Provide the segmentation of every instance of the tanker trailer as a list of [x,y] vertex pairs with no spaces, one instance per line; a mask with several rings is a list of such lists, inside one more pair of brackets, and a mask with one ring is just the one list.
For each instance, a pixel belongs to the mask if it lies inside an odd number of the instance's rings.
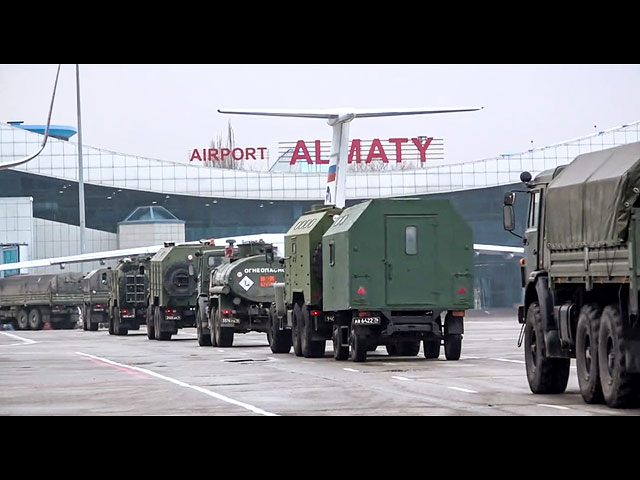
[[75,327],[78,317],[78,307],[83,304],[83,295],[81,281],[83,274],[72,272],[38,275],[36,274],[11,276],[0,279],[0,320],[4,323],[12,323],[16,329],[24,330],[28,329],[37,330],[42,329],[45,323],[49,323],[53,329],[71,329]]
[[83,330],[87,331],[97,331],[100,323],[108,323],[108,317],[107,305],[109,297],[110,285],[109,279],[113,273],[110,267],[92,270],[81,280],[84,300],[82,306]]
[[148,271],[151,257],[142,256],[135,258],[125,258],[120,260],[110,276],[106,277],[109,288],[109,295],[106,309],[108,313],[109,325],[109,335],[127,335],[129,330],[139,330],[140,325],[147,323],[147,311],[149,291]]
[[[284,280],[284,269],[274,256],[273,245],[257,242],[249,242],[237,246],[237,254],[230,258],[225,258],[222,264],[211,271],[209,293],[209,327],[212,345],[222,347],[231,347],[235,333],[246,333],[254,331],[267,333],[270,344],[272,343],[269,327],[270,313],[274,299],[273,284]],[[286,347],[288,352],[290,343]]]

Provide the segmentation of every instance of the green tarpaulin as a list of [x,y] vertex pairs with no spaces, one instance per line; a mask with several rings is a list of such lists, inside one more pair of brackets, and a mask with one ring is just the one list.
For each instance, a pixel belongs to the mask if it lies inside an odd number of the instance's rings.
[[546,198],[546,241],[552,249],[563,249],[610,246],[626,242],[631,210],[640,192],[640,142],[595,152],[580,155],[549,183]]

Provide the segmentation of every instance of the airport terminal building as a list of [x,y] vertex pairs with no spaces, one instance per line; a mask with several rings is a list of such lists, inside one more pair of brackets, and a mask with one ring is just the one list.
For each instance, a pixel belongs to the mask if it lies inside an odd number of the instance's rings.
[[[326,171],[306,168],[310,163],[298,162],[299,168],[291,168],[290,152],[279,155],[269,172],[214,168],[202,162],[179,163],[124,154],[84,145],[83,152],[87,237],[87,252],[117,249],[126,240],[129,247],[137,229],[152,232],[156,239],[166,231],[166,240],[186,241],[263,233],[282,233],[287,231],[301,213],[324,201]],[[520,173],[526,169],[533,174],[568,163],[580,154],[640,141],[640,121],[570,140],[516,154],[443,166],[429,166],[428,160],[414,168],[348,172],[346,183],[347,206],[368,198],[430,196],[449,199],[472,227],[475,243],[499,245],[522,246],[521,240],[504,231],[502,225],[502,202],[505,191],[518,187]],[[32,161],[12,169],[0,171],[0,243],[3,249],[0,263],[80,254],[78,194],[78,145],[70,140],[50,137],[44,151]],[[521,300],[520,275],[516,257],[505,255],[476,255],[474,273],[476,308],[511,306]],[[7,123],[0,123],[0,157],[5,161],[25,156],[38,149],[42,141],[41,134]],[[527,204],[521,201],[516,203],[518,223],[516,231],[522,231]]]

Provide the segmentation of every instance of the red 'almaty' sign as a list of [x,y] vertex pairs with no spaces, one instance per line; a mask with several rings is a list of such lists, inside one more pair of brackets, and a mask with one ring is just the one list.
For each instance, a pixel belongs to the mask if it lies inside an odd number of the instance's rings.
[[[388,163],[389,159],[380,139],[373,139],[364,160],[365,163],[370,163],[375,159]],[[299,161],[305,161],[309,164],[313,164],[314,162],[304,140],[299,140],[294,148],[290,163],[292,165]],[[348,163],[356,162],[360,164],[363,160],[362,141],[359,139],[353,139],[349,150],[348,159]],[[421,162],[426,162],[426,152],[434,138],[432,137],[425,137],[423,141],[418,138],[412,138],[411,141],[415,147],[419,153]],[[402,163],[402,146],[410,141],[408,138],[389,138],[388,141],[395,150],[395,159],[396,163]],[[330,160],[323,160],[320,158],[321,142],[317,139],[314,144],[315,150],[315,164],[328,164]]]

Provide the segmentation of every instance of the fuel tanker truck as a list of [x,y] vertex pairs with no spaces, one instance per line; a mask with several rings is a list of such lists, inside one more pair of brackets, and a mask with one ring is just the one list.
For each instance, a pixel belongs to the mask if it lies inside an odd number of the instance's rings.
[[199,275],[208,275],[209,263],[214,264],[213,257],[224,257],[224,247],[217,247],[207,242],[180,244],[166,242],[164,247],[151,258],[149,272],[149,296],[147,312],[147,335],[149,339],[168,340],[181,328],[190,327],[196,327],[196,311],[199,297],[198,284]]
[[82,274],[73,272],[64,273],[36,275],[36,274],[11,276],[0,279],[0,322],[13,324],[14,328],[21,330],[40,330],[48,322],[53,329],[73,329],[78,321],[78,309],[83,303]]
[[[208,323],[209,341],[205,344],[222,347],[232,347],[235,333],[247,333],[251,331],[267,333],[270,341],[269,325],[270,313],[273,302],[273,284],[284,280],[284,268],[275,259],[273,245],[259,242],[251,242],[238,245],[236,253],[223,259],[221,264],[212,269],[209,276]],[[287,351],[291,350],[288,344]]]
[[148,273],[151,257],[145,256],[126,258],[120,260],[113,271],[102,274],[109,288],[109,294],[106,309],[109,322],[109,335],[127,335],[129,330],[139,330],[141,325],[147,323],[147,311],[149,291]]
[[389,355],[416,356],[423,341],[425,358],[438,358],[442,343],[447,361],[460,358],[465,310],[473,308],[472,287],[473,247],[471,229],[448,201],[406,198],[369,200],[342,210],[331,206],[316,209],[303,214],[285,235],[285,281],[274,285],[276,305],[271,318],[273,345],[286,343],[289,334],[296,356],[319,357],[324,355],[327,339],[333,340],[333,355],[336,360],[366,361],[367,353],[384,344]]
[[[521,270],[525,301],[518,309],[518,319],[524,331],[524,353],[528,383],[534,394],[557,394],[565,391],[569,378],[571,358],[575,358],[580,393],[587,404],[605,403],[610,407],[619,408],[637,405],[640,397],[640,141],[577,156],[570,164],[540,173],[533,180],[530,173],[524,171],[520,177],[526,187],[529,210],[526,220],[523,242],[525,255]],[[517,191],[511,191],[504,196],[504,228],[512,232],[515,228],[514,206]]]
[[109,298],[110,285],[107,277],[111,276],[113,272],[110,267],[93,270],[88,273],[81,281],[84,301],[82,305],[83,330],[87,331],[97,331],[100,323],[108,323],[108,312],[107,305]]

